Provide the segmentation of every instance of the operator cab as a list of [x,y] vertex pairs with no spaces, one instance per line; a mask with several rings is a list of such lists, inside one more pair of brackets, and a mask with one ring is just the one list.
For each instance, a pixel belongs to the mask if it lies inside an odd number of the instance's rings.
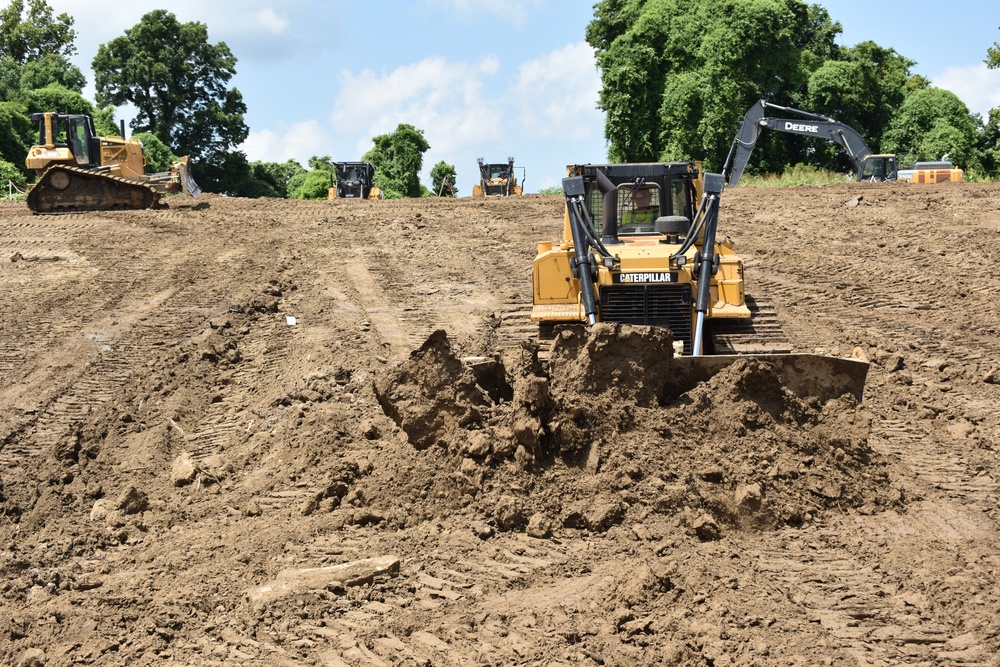
[[882,155],[871,155],[864,159],[858,181],[883,182],[897,180],[898,175],[897,168],[896,155],[884,154]]

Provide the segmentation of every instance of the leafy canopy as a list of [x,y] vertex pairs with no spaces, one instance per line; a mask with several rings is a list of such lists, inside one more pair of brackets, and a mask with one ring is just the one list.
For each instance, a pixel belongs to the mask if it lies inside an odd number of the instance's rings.
[[375,146],[363,156],[362,160],[372,163],[376,170],[374,186],[381,188],[386,198],[418,197],[422,195],[419,173],[422,167],[423,154],[430,148],[422,130],[401,122],[393,133],[373,137]]
[[238,90],[226,86],[235,73],[236,59],[224,42],[210,45],[206,26],[199,22],[180,23],[172,13],[164,10],[155,10],[144,15],[138,24],[126,30],[124,35],[100,46],[93,61],[97,103],[103,105],[133,104],[138,112],[131,124],[133,131],[151,133],[178,153],[217,165],[227,161],[219,155],[242,143],[249,133],[244,118],[246,107]]
[[66,63],[68,58],[76,53],[74,41],[77,34],[73,28],[74,19],[65,13],[54,16],[53,10],[45,0],[28,0],[26,9],[24,0],[12,0],[8,6],[0,10],[0,59],[9,58],[18,65],[40,60],[46,56],[54,56]]
[[455,166],[440,160],[430,171],[433,188],[432,196],[458,197],[458,190],[455,184],[457,172]]
[[[720,169],[745,112],[759,99],[832,116],[853,126],[877,146],[903,96],[912,61],[869,41],[847,49],[835,43],[842,28],[823,7],[798,0],[601,0],[594,6],[594,20],[587,26],[587,40],[594,48],[603,84],[598,103],[605,112],[605,135],[609,144],[609,159],[616,161],[644,161],[704,159],[708,169]],[[752,157],[756,166],[778,172],[787,164],[804,163],[826,166],[838,156],[830,145],[784,134],[780,138],[763,137]]]

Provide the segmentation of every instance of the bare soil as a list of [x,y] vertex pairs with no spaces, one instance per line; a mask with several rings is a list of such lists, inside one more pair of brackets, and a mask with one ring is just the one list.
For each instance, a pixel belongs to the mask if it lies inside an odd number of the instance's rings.
[[766,362],[742,361],[686,393],[668,392],[671,340],[663,330],[607,325],[559,336],[545,362],[523,327],[531,301],[530,264],[538,241],[558,239],[562,226],[561,197],[313,202],[174,196],[158,211],[32,216],[23,203],[0,203],[0,665],[41,665],[1000,665],[1000,472],[1000,272],[1000,185],[860,184],[726,191],[719,225],[747,262],[748,293],[771,301],[796,351],[846,356],[859,345],[872,361],[863,401],[796,394]]

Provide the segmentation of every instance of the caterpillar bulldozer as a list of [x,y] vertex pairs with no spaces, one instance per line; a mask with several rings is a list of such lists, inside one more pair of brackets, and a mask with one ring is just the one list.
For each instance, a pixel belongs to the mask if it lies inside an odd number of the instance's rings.
[[[964,180],[964,172],[950,162],[918,162],[907,169],[901,169],[896,154],[874,154],[862,136],[853,128],[828,116],[774,104],[762,99],[753,105],[747,112],[735,137],[723,170],[729,187],[737,186],[751,154],[764,129],[823,139],[833,142],[845,150],[854,168],[857,181],[883,182],[900,180],[921,183],[936,183]],[[767,115],[768,109],[797,116],[792,118],[772,117]]]
[[515,174],[514,157],[509,157],[507,163],[486,163],[482,157],[477,160],[480,171],[480,182],[473,186],[473,197],[496,196],[520,196],[523,192],[523,167],[522,171],[522,180],[519,184]]
[[328,200],[343,198],[367,199],[376,200],[382,198],[382,192],[380,188],[372,186],[376,168],[369,162],[339,162],[334,164],[331,173],[331,186],[328,192]]
[[723,174],[704,174],[698,162],[568,165],[568,176],[562,182],[566,202],[562,238],[559,242],[540,242],[532,267],[533,299],[531,318],[539,327],[539,340],[552,339],[559,328],[592,326],[604,322],[665,327],[673,333],[676,385],[685,389],[714,375],[738,359],[753,357],[776,365],[781,375],[828,398],[850,393],[860,402],[869,365],[859,349],[853,358],[793,353],[769,302],[746,295],[743,260],[734,252],[734,242],[728,237],[718,240],[719,203],[724,186]]
[[184,157],[172,164],[169,172],[145,174],[146,161],[141,141],[124,139],[124,122],[120,136],[96,136],[91,116],[79,114],[63,114],[47,112],[32,114],[31,119],[39,126],[39,143],[30,149],[25,162],[27,167],[35,171],[38,179],[28,192],[27,201],[30,210],[36,213],[52,213],[153,208],[164,193],[181,191],[197,197],[202,191],[190,174],[188,158]]

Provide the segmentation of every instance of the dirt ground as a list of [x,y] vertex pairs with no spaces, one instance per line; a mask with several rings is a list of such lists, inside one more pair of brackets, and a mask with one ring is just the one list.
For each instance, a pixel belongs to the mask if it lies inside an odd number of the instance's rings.
[[22,202],[0,204],[0,665],[706,665],[1000,665],[1000,472],[1000,271],[1000,185],[964,184],[852,184],[725,192],[719,225],[747,261],[748,293],[771,300],[796,351],[846,356],[859,345],[872,361],[863,399],[794,395],[769,365],[742,361],[683,395],[664,394],[671,341],[659,331],[608,325],[558,339],[546,364],[524,338],[535,244],[561,234],[562,198],[310,202],[174,196],[162,210],[34,217]]

